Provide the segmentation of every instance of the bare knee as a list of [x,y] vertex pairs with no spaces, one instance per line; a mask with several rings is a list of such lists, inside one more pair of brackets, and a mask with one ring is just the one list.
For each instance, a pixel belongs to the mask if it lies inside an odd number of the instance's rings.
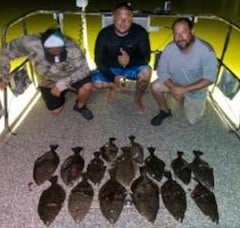
[[152,72],[151,68],[148,68],[143,70],[139,73],[138,78],[139,80],[150,81],[151,76]]
[[155,94],[156,93],[161,92],[161,85],[159,81],[158,80],[154,80],[156,81],[152,82],[150,86],[151,92]]
[[90,83],[87,83],[82,86],[78,89],[78,94],[81,95],[79,94],[83,95],[86,94],[90,94],[92,90],[93,86],[92,83],[88,82]]
[[93,86],[94,88],[99,89],[103,88],[102,83],[94,83]]
[[93,82],[93,87],[97,89],[101,89],[106,88],[110,86],[110,83],[102,82],[95,82],[94,84]]
[[79,88],[79,90],[86,91],[91,91],[93,86],[92,83],[88,82],[90,83],[85,83],[84,85]]
[[53,110],[50,110],[50,113],[55,116],[57,115],[62,111],[63,107],[63,106],[60,107]]

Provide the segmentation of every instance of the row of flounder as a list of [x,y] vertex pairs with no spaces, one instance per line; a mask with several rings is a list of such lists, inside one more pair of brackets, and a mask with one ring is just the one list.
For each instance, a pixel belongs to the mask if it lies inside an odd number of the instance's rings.
[[[110,178],[99,188],[98,198],[101,211],[104,217],[112,224],[116,222],[119,217],[124,206],[130,196],[130,201],[136,207],[137,211],[149,221],[153,223],[155,221],[159,208],[159,197],[161,194],[163,203],[172,216],[178,221],[182,222],[184,217],[187,206],[186,194],[182,186],[175,179],[173,181],[171,172],[165,169],[165,163],[158,157],[154,153],[156,148],[152,147],[148,148],[150,155],[144,160],[144,149],[139,143],[135,142],[135,136],[129,136],[130,144],[121,148],[122,153],[119,155],[119,150],[115,143],[116,138],[112,137],[97,151],[93,153],[94,157],[87,166],[86,173],[82,173],[85,165],[84,159],[81,154],[83,147],[76,147],[72,148],[74,154],[68,157],[61,165],[60,175],[66,186],[73,186],[82,176],[82,180],[73,187],[68,199],[68,209],[75,222],[79,223],[83,220],[90,209],[94,194],[93,188],[89,180],[94,184],[99,186],[105,174],[107,165],[110,166],[109,170]],[[186,185],[190,182],[192,175],[197,184],[191,193],[191,197],[202,212],[214,222],[218,223],[219,218],[217,204],[213,191],[214,183],[213,169],[209,166],[210,165],[199,157],[204,154],[200,151],[193,151],[195,158],[190,164],[183,157],[183,152],[178,151],[178,157],[171,162],[171,167],[176,178],[180,180]],[[38,212],[39,216],[45,225],[49,226],[60,211],[65,200],[66,195],[62,186],[57,183],[58,177],[53,175],[59,164],[60,160],[56,150],[59,145],[50,145],[50,150],[37,159],[34,164],[33,175],[34,181],[38,186],[47,180],[51,181],[51,186],[43,192],[40,198],[38,206]],[[167,179],[160,188],[158,183],[162,180],[163,176]],[[140,171],[140,175],[136,177],[137,171]]]

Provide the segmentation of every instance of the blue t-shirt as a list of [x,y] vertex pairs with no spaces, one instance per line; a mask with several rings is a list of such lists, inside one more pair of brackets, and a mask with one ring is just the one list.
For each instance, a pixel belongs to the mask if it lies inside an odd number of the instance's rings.
[[[210,44],[196,37],[193,45],[189,52],[185,53],[180,50],[174,42],[169,43],[165,48],[161,56],[160,60],[158,64],[157,73],[159,79],[163,82],[171,78],[172,81],[180,85],[186,85],[191,84],[197,81],[202,78],[208,79],[215,82],[217,70],[217,61],[215,53],[213,49]],[[197,98],[201,99],[206,97],[207,88],[190,92],[189,91],[186,95],[193,98]]]

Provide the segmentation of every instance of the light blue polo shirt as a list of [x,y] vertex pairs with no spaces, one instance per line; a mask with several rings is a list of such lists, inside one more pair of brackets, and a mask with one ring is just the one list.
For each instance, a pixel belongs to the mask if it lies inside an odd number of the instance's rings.
[[[191,49],[188,53],[183,53],[177,46],[174,42],[169,43],[165,48],[161,56],[160,60],[158,64],[157,71],[158,78],[163,82],[168,79],[171,78],[173,82],[175,82],[180,85],[185,85],[193,83],[197,81],[202,78],[206,78],[213,82],[216,80],[217,68],[217,59],[214,51],[210,44],[198,38],[195,38],[195,41]],[[201,99],[205,98],[207,93],[206,94],[207,88],[205,88],[200,90],[189,92],[185,95],[192,98]]]

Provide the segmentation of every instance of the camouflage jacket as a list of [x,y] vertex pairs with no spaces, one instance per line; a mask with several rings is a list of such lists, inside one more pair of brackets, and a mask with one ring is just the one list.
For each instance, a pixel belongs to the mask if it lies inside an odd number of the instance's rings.
[[86,60],[85,56],[74,41],[69,38],[65,37],[65,43],[67,54],[67,58],[65,61],[58,63],[50,63],[46,60],[44,54],[44,50],[40,38],[40,34],[38,35],[29,35],[18,38],[13,40],[2,48],[0,59],[0,77],[2,81],[6,84],[8,84],[10,80],[10,61],[16,58],[25,56],[29,56],[38,77],[39,84],[44,86],[49,85],[56,82],[61,79],[66,79],[71,83],[84,78],[90,74],[90,70]]

